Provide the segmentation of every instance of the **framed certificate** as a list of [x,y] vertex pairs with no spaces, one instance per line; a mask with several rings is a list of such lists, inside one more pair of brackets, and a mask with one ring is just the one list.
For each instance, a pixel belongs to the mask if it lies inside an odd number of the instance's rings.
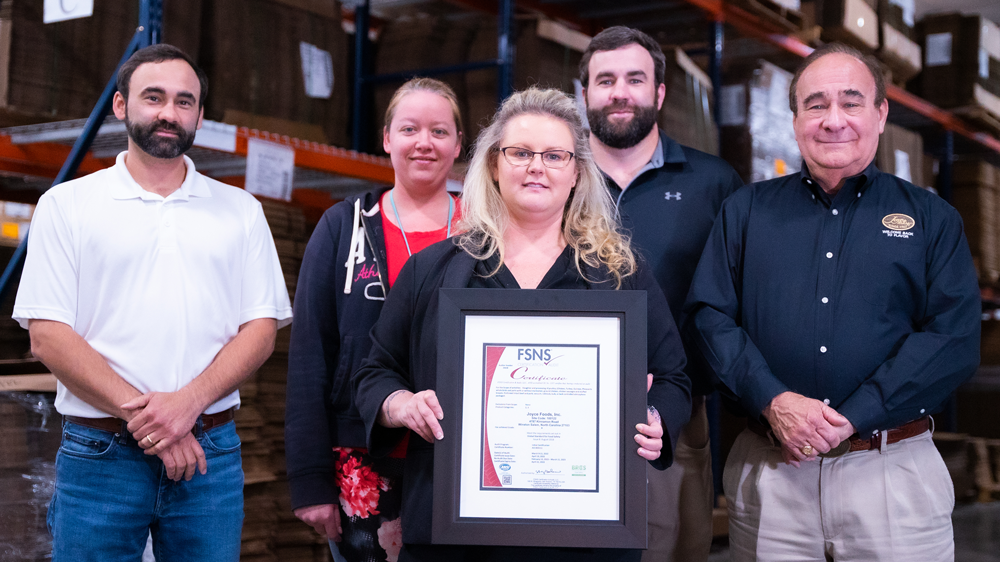
[[646,295],[644,291],[511,290],[505,289],[440,289],[437,394],[445,415],[442,423],[445,439],[435,444],[432,541],[437,544],[456,544],[646,548],[646,461],[636,454],[635,425],[646,421]]

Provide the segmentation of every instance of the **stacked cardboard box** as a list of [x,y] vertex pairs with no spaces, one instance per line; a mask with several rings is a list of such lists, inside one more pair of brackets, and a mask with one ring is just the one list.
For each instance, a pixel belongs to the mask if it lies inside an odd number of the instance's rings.
[[1000,118],[1000,28],[992,22],[978,15],[968,16],[953,13],[927,16],[917,25],[924,52],[924,68],[917,80],[911,84],[917,93],[929,101],[942,107],[984,111],[991,115],[994,121]]
[[876,156],[876,165],[880,170],[893,174],[921,187],[926,187],[930,185],[924,177],[924,163],[923,138],[917,133],[890,123],[886,123],[884,131],[880,138]]
[[795,32],[803,29],[807,26],[806,18],[802,11],[802,0],[726,0],[754,14],[763,20],[778,26],[789,32]]
[[[92,17],[47,24],[43,23],[43,2],[30,0],[1,0],[0,5],[0,125],[15,125],[49,120],[79,118],[88,116],[115,69],[138,24],[138,2],[95,2]],[[163,34],[162,41],[176,45],[194,57],[198,57],[201,33],[200,27],[202,0],[172,0],[164,3]]]
[[[349,145],[349,81],[347,67],[348,39],[341,26],[339,4],[330,0],[315,8],[331,5],[331,9],[306,9],[315,2],[280,0],[204,0],[203,21],[205,43],[199,63],[209,75],[210,93],[205,110],[205,118],[221,121],[236,115],[264,116],[297,123],[319,124],[326,137],[306,139],[341,146]],[[312,65],[302,63],[305,55],[316,61],[318,67],[326,67],[322,58],[311,58],[312,46],[329,54],[332,65],[324,71],[317,67],[317,76],[332,71],[332,92],[328,98],[307,96],[306,69],[314,70]],[[252,119],[233,124],[252,127]]]
[[[431,15],[423,13],[417,13],[389,22],[383,27],[376,49],[373,67],[375,74],[407,72],[458,65],[468,62],[469,49],[479,24],[484,17],[478,14],[462,13],[443,15]],[[381,151],[382,143],[381,131],[385,112],[392,95],[402,82],[396,81],[378,84],[374,89],[373,127],[378,129],[367,133],[373,140],[372,151]],[[455,91],[465,118],[463,125],[467,131],[470,123],[467,113],[465,80],[462,72],[434,76],[450,85]],[[495,47],[491,58],[496,58]]]
[[[235,416],[242,443],[243,466],[245,475],[245,517],[242,540],[241,560],[258,562],[325,561],[330,558],[329,549],[325,541],[308,526],[294,517],[291,508],[284,461],[284,415],[290,326],[279,330],[274,354],[240,388],[242,405]],[[260,199],[273,236],[290,294],[293,298],[297,276],[308,235],[305,219],[301,209],[276,200]]]
[[[516,91],[532,86],[559,89],[570,94],[575,92],[574,79],[579,79],[579,64],[585,45],[573,47],[558,43],[546,37],[541,30],[548,23],[544,20],[531,20],[518,21],[514,33],[516,40],[513,86]],[[480,130],[487,125],[497,109],[497,69],[493,68],[465,73],[465,84],[467,95],[467,104],[465,110],[469,113],[466,121],[470,123],[469,136],[472,141]],[[479,61],[497,58],[497,26],[494,18],[480,18],[474,39],[469,48],[469,61]]]
[[912,0],[905,6],[899,3],[903,0],[878,0],[879,34],[880,47],[877,53],[878,57],[891,70],[893,82],[901,84],[920,73],[922,66],[921,46],[915,41],[912,17],[913,4]]
[[955,162],[953,169],[953,182],[952,203],[962,216],[968,241],[979,273],[980,281],[988,284],[997,282],[1000,278],[1000,211],[1000,169],[985,162],[977,160],[960,160]]
[[721,94],[720,122],[722,141],[721,156],[730,163],[746,182],[756,182],[797,172],[801,165],[801,158],[795,138],[792,122],[793,118],[789,105],[789,90],[792,74],[766,61],[758,61],[753,65],[732,68],[724,74],[731,83],[723,87]]
[[817,22],[822,28],[822,37],[825,42],[842,42],[868,52],[873,51],[879,47],[879,29],[877,13],[875,7],[864,0],[817,0],[816,9]]

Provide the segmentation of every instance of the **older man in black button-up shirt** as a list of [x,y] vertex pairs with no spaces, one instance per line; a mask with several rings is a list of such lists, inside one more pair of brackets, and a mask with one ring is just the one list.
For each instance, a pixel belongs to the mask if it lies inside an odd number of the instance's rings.
[[950,478],[931,440],[928,416],[973,372],[979,361],[979,291],[970,253],[958,213],[937,196],[877,169],[872,162],[888,111],[882,80],[875,64],[852,49],[832,44],[808,57],[792,82],[790,94],[796,137],[804,161],[803,172],[752,185],[731,196],[724,205],[698,267],[688,301],[694,335],[723,387],[749,415],[750,429],[738,438],[728,458],[724,480],[729,509],[733,560],[954,560],[950,513],[955,502]]

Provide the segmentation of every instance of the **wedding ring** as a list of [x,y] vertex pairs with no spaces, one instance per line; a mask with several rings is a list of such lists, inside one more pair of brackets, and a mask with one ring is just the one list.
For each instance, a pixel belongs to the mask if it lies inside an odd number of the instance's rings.
[[813,447],[811,445],[807,444],[806,444],[799,450],[803,453],[802,454],[808,457],[812,455],[813,451]]
[[144,441],[146,441],[151,445],[149,446],[154,446],[155,444],[150,438],[148,434],[144,439]]

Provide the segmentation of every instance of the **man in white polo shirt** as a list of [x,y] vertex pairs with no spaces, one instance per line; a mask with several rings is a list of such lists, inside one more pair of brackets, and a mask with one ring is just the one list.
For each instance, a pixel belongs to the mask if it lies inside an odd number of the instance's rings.
[[128,148],[112,167],[50,189],[40,200],[31,226],[27,256],[13,315],[30,333],[33,352],[59,379],[56,407],[64,416],[64,432],[56,463],[56,488],[48,513],[55,561],[134,561],[140,558],[150,532],[157,560],[237,561],[239,557],[243,509],[240,443],[231,419],[240,399],[236,387],[272,353],[277,328],[291,322],[291,308],[273,242],[259,203],[248,193],[200,175],[185,155],[201,122],[207,86],[205,75],[186,54],[167,44],[140,49],[120,70],[113,112],[128,125]]

